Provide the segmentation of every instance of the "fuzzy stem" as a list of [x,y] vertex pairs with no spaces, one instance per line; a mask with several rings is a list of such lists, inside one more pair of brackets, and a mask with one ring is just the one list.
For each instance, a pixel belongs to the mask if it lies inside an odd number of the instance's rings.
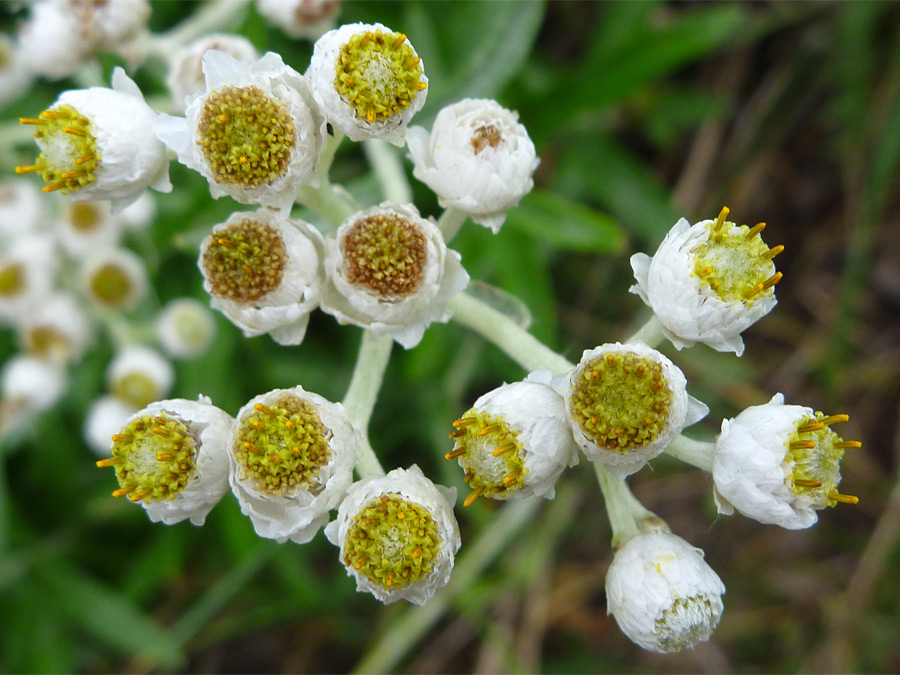
[[652,348],[658,347],[666,338],[661,325],[655,313],[640,329],[629,338],[626,342],[642,342]]
[[402,161],[396,148],[379,139],[369,139],[363,142],[363,148],[368,161],[379,180],[386,200],[400,204],[406,204],[411,203],[413,198],[411,189],[404,170]]
[[369,442],[367,430],[382,382],[393,344],[393,338],[387,333],[378,334],[366,329],[363,335],[357,360],[349,387],[343,400],[343,404],[352,423],[362,436],[362,441],[357,449],[357,470],[361,477],[384,475],[384,471]]
[[716,443],[696,440],[680,434],[665,449],[665,453],[707,472],[712,473]]
[[550,349],[513,321],[500,312],[465,292],[461,292],[451,299],[447,306],[453,313],[453,319],[477,332],[493,343],[528,371],[543,369],[549,370],[554,374],[566,373],[575,366],[562,356]]
[[445,242],[449,242],[458,232],[467,219],[467,214],[454,208],[450,207],[445,210],[438,219],[437,224],[443,235]]
[[615,548],[642,532],[641,524],[650,519],[658,520],[656,516],[642,505],[633,495],[624,480],[620,481],[615,477],[599,462],[594,462],[594,466],[597,477],[604,499],[613,534],[611,544]]

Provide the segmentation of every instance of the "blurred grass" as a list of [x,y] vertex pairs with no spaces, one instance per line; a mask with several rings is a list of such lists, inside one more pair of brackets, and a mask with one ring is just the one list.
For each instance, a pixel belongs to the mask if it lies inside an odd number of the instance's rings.
[[[711,643],[667,658],[644,652],[627,641],[606,613],[602,587],[610,535],[592,473],[574,469],[564,477],[565,498],[545,505],[504,548],[504,554],[457,597],[425,611],[382,606],[355,590],[323,536],[303,547],[260,540],[228,496],[202,527],[152,525],[140,509],[107,496],[114,483],[79,440],[81,419],[102,385],[111,347],[105,343],[72,370],[68,396],[19,438],[0,442],[0,670],[7,672],[143,671],[148,670],[345,672],[359,666],[416,672],[899,671],[900,583],[892,572],[900,557],[897,479],[900,396],[900,229],[896,215],[900,137],[900,7],[890,3],[347,2],[341,21],[378,21],[407,33],[421,54],[430,78],[428,103],[415,122],[428,126],[442,105],[466,96],[493,97],[518,110],[542,157],[535,192],[522,201],[498,236],[468,224],[454,242],[472,276],[522,297],[533,314],[533,334],[575,359],[582,349],[623,337],[646,316],[640,301],[629,293],[631,251],[651,251],[677,218],[706,219],[727,202],[739,222],[769,221],[766,241],[788,247],[776,262],[785,274],[776,311],[748,332],[743,359],[706,350],[666,351],[687,373],[692,392],[710,404],[712,416],[692,434],[710,438],[722,418],[782,390],[790,401],[852,415],[846,434],[866,444],[845,462],[844,490],[861,494],[861,505],[825,512],[814,529],[789,533],[741,518],[715,518],[708,477],[663,458],[631,480],[637,495],[686,539],[701,547],[727,585],[726,614]],[[452,324],[433,326],[415,351],[395,349],[372,425],[372,439],[386,466],[420,465],[434,480],[464,489],[456,464],[442,460],[449,423],[482,392],[525,374],[494,348]],[[203,359],[179,364],[175,396],[208,395],[231,414],[256,393],[299,383],[335,401],[344,395],[360,333],[317,313],[302,347],[286,350],[266,338],[247,340],[219,316],[217,339]],[[196,268],[196,243],[235,207],[228,199],[211,200],[203,178],[173,163],[174,193],[158,198],[159,216],[146,242],[130,242],[151,255],[158,304],[181,294],[204,298]],[[299,71],[307,64],[311,47],[271,29],[251,10],[240,29],[260,47],[274,49]],[[378,200],[359,149],[344,145],[333,174],[369,203]],[[481,502],[459,514],[465,546],[505,524],[503,507]],[[47,106],[60,88],[40,82],[27,97],[2,110],[2,125]],[[154,2],[153,28],[164,30],[195,8],[189,3]],[[138,83],[159,95],[162,67],[152,64],[138,72]],[[413,180],[417,203],[428,215],[439,213],[433,196]],[[7,170],[34,152],[23,144],[0,162]],[[0,332],[1,354],[15,353],[15,339]],[[404,638],[403,626],[417,626],[415,639]],[[432,613],[427,628],[415,618]]]

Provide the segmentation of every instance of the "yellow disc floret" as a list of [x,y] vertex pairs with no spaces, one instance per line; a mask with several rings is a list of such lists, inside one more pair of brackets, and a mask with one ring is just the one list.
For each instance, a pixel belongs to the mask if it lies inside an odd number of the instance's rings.
[[782,274],[776,271],[772,259],[785,248],[778,246],[770,249],[759,236],[766,223],[760,223],[751,228],[745,225],[737,226],[733,223],[725,221],[729,211],[725,206],[716,219],[707,224],[708,238],[691,251],[693,262],[693,275],[700,279],[701,286],[709,288],[724,302],[743,302],[749,305],[760,298],[774,294],[773,287],[781,280]]
[[157,381],[144,372],[132,372],[114,380],[111,384],[112,393],[119,399],[139,409],[158,399],[161,394]]
[[419,227],[400,216],[392,214],[362,217],[349,230],[342,240],[342,251],[346,266],[346,278],[353,285],[370,291],[384,299],[402,298],[414,294],[419,288],[424,278],[427,259],[427,244],[425,235]]
[[838,503],[856,504],[858,500],[855,496],[838,493],[837,486],[840,481],[840,463],[847,448],[858,448],[862,445],[857,441],[844,441],[828,425],[849,420],[848,415],[826,416],[817,411],[814,415],[808,415],[795,423],[795,429],[786,442],[787,451],[784,462],[789,471],[789,487],[795,496],[802,495],[811,500],[814,508],[833,507]]
[[502,140],[502,135],[499,129],[493,124],[479,126],[473,134],[470,142],[475,154],[478,154],[487,147],[496,148]]
[[96,462],[99,467],[114,466],[120,486],[112,495],[118,497],[127,496],[134,502],[142,500],[146,502],[171,499],[184,489],[196,474],[196,461],[200,446],[199,436],[179,417],[163,412],[157,415],[142,415],[131,421],[117,434],[113,436],[112,457]]
[[69,221],[73,229],[78,232],[84,234],[88,234],[95,230],[103,221],[103,217],[96,202],[78,201],[72,203],[69,208]]
[[296,135],[295,126],[288,106],[283,102],[266,94],[257,87],[251,86],[241,88],[227,87],[211,92],[204,102],[197,128],[197,142],[217,183],[253,189],[271,184],[287,172]]
[[269,404],[256,403],[252,413],[241,417],[234,438],[232,450],[242,473],[242,478],[251,481],[257,490],[273,496],[291,496],[299,490],[306,490],[316,494],[325,486],[319,480],[320,471],[331,460],[330,431],[324,426],[313,404],[294,395],[287,395]]
[[26,276],[24,266],[18,262],[14,261],[0,266],[0,296],[9,297],[14,297],[24,290],[26,283]]
[[719,609],[714,606],[714,596],[702,595],[676,598],[669,607],[664,610],[660,617],[655,620],[658,645],[664,653],[673,653],[685,648],[692,648],[701,642],[707,641],[718,624]]
[[371,499],[355,516],[348,530],[343,546],[343,561],[346,566],[351,566],[375,584],[387,589],[392,588],[399,589],[428,576],[431,572],[442,543],[434,520],[426,508],[394,492]]
[[407,109],[418,93],[427,87],[420,79],[424,72],[420,60],[403,34],[377,30],[355,34],[341,48],[335,64],[335,89],[345,102],[354,109],[357,117],[370,123],[389,119]]
[[134,282],[130,274],[120,266],[113,263],[106,263],[93,271],[88,281],[91,292],[96,300],[112,308],[126,308],[131,303],[135,291]]
[[445,454],[446,459],[457,459],[465,472],[464,479],[473,490],[464,502],[464,506],[470,506],[480,495],[489,498],[504,498],[525,486],[525,477],[529,471],[525,464],[526,452],[518,437],[518,432],[507,424],[502,417],[490,415],[474,407],[453,423],[455,430],[449,436],[455,440],[455,449]]
[[666,427],[673,400],[673,393],[667,381],[661,364],[649,357],[625,350],[601,355],[585,363],[571,393],[571,408],[573,416],[581,429],[599,448],[626,453],[630,448],[643,447],[655,441]]
[[65,194],[91,184],[96,180],[96,173],[101,162],[101,155],[92,131],[91,121],[71,106],[63,104],[42,112],[38,118],[20,118],[20,123],[36,125],[37,129],[34,135],[43,152],[38,157],[34,165],[16,167],[16,174],[37,172],[47,184],[42,189],[46,192],[58,190]]
[[261,300],[269,293],[281,285],[287,259],[286,246],[278,230],[265,223],[244,219],[213,233],[212,238],[203,255],[201,264],[212,294],[241,303],[249,303]]

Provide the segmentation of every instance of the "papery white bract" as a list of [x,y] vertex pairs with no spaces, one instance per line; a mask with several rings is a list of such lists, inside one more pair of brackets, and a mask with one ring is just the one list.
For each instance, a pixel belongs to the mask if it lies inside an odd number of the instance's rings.
[[505,219],[505,212],[516,205],[533,187],[532,175],[539,163],[534,146],[524,126],[518,122],[518,114],[499,105],[496,101],[483,99],[466,99],[441,109],[435,120],[431,133],[420,127],[410,127],[406,141],[414,167],[414,176],[423,182],[437,194],[441,207],[456,209],[467,214],[475,222],[498,232]]
[[137,412],[137,408],[112,395],[104,395],[93,401],[87,413],[82,430],[84,438],[89,447],[98,455],[102,457],[109,457],[113,444],[112,436],[120,430],[131,416]]
[[407,350],[419,343],[428,324],[449,321],[450,314],[446,309],[447,300],[468,285],[469,277],[462,267],[459,254],[447,248],[440,232],[433,222],[422,218],[414,206],[385,202],[379,206],[348,217],[327,240],[328,251],[325,262],[326,281],[322,295],[322,310],[335,316],[339,322],[357,325],[390,335]]
[[703,552],[673,534],[658,532],[638,535],[625,542],[616,553],[607,573],[606,588],[608,612],[614,616],[621,630],[634,642],[645,649],[661,653],[670,653],[693,647],[709,638],[718,624],[723,608],[721,597],[725,591],[724,584],[704,560]]
[[730,515],[736,510],[763,523],[778,525],[788,529],[807,528],[817,521],[817,510],[841,503],[857,503],[856,497],[839,493],[837,487],[840,481],[840,462],[846,448],[859,448],[861,444],[855,441],[845,441],[832,431],[828,425],[848,420],[846,415],[826,416],[807,407],[784,404],[783,394],[776,394],[767,404],[749,407],[732,420],[723,420],[721,434],[717,440],[713,467],[714,493],[719,512]]
[[352,481],[352,473],[356,460],[356,447],[360,440],[342,405],[333,403],[298,386],[290,389],[278,389],[253,398],[240,409],[232,428],[229,456],[231,465],[230,484],[244,514],[250,517],[257,535],[281,542],[307,543],[328,522],[330,510],[338,506]]
[[407,126],[413,116],[425,103],[428,82],[423,64],[405,35],[394,32],[380,23],[372,24],[355,23],[342,26],[325,34],[316,41],[307,75],[312,93],[323,114],[336,130],[345,134],[353,141],[377,138],[403,146]]
[[407,470],[396,468],[384,476],[365,478],[351,485],[335,519],[324,529],[329,541],[340,548],[340,559],[356,582],[358,591],[371,593],[387,605],[401,599],[421,606],[440,588],[447,584],[461,542],[457,523],[452,510],[457,490],[436,485],[424,476],[415,464]]
[[179,111],[184,111],[187,97],[202,93],[206,87],[206,80],[203,70],[203,58],[208,51],[213,50],[225,53],[240,61],[252,62],[258,59],[259,55],[252,43],[246,38],[240,35],[224,34],[203,36],[180,50],[172,57],[168,76],[166,82]]
[[325,255],[325,241],[314,227],[300,220],[289,220],[278,212],[266,208],[253,212],[236,212],[224,223],[217,225],[203,242],[198,263],[204,277],[204,288],[210,295],[213,308],[220,310],[249,337],[268,333],[280,344],[292,345],[301,343],[305,334],[310,312],[318,305],[323,282],[322,261]]
[[784,248],[780,246],[769,249],[758,235],[765,223],[750,228],[725,221],[729,209],[724,208],[717,219],[701,221],[692,226],[683,217],[672,228],[652,258],[642,253],[632,256],[631,263],[637,282],[630,290],[652,308],[666,335],[678,349],[701,342],[723,352],[731,351],[740,356],[745,348],[740,333],[771,311],[776,304],[773,286],[781,279],[771,259]]

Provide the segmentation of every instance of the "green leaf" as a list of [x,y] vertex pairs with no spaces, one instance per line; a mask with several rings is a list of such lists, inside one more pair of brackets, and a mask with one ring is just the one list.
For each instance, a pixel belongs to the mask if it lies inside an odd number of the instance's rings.
[[626,246],[626,238],[623,230],[613,218],[553,192],[537,188],[522,200],[518,207],[508,212],[506,228],[525,232],[539,240],[560,249],[609,255],[621,253]]

